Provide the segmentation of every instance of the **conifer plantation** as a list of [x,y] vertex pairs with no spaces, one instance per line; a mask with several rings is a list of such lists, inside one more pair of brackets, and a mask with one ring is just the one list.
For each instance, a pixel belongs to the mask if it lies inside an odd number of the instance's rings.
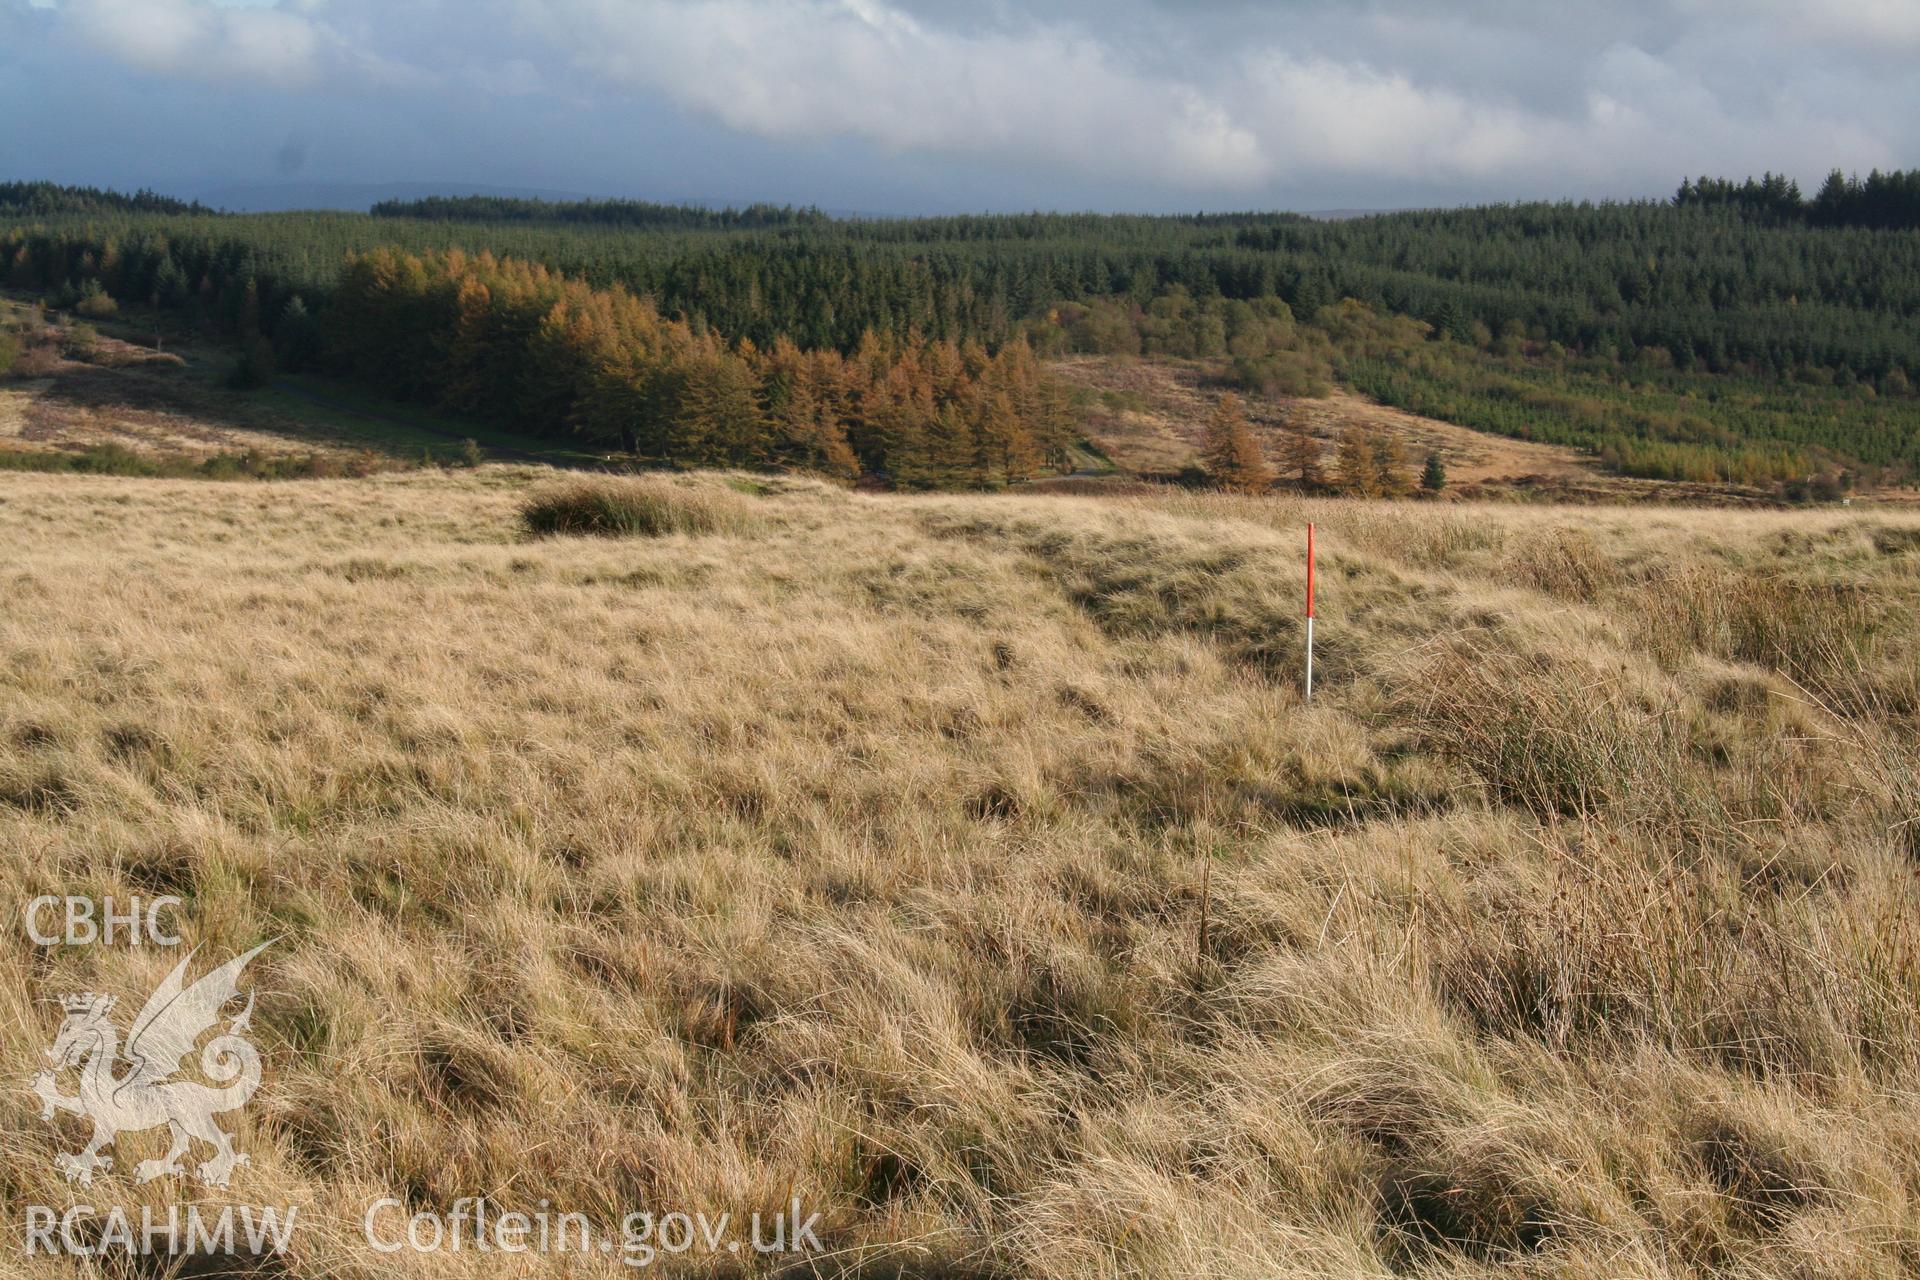
[[[486,198],[383,202],[372,214],[219,215],[166,197],[24,183],[0,187],[0,276],[11,289],[65,308],[156,305],[236,341],[255,366],[265,337],[281,367],[329,366],[423,402],[454,405],[524,429],[667,462],[805,466],[908,488],[1006,484],[1062,466],[1072,431],[1036,361],[1072,353],[1213,360],[1245,395],[1317,396],[1340,383],[1394,407],[1488,432],[1580,449],[1624,476],[1778,487],[1818,475],[1903,484],[1920,471],[1920,242],[1908,173],[1831,178],[1811,201],[1785,180],[1688,180],[1670,201],[1504,205],[1318,221],[1280,213],[1154,217],[1050,214],[862,220],[765,206],[720,211],[627,201],[558,204]],[[397,343],[387,351],[326,316],[339,301]],[[475,343],[508,363],[473,383]],[[544,328],[558,304],[568,337]]]
[[660,463],[693,467],[786,467],[845,478],[871,473],[910,489],[993,487],[1062,469],[1075,433],[1063,399],[1021,340],[990,354],[979,345],[866,335],[851,354],[802,350],[783,337],[764,350],[747,341],[731,344],[711,329],[663,318],[654,305],[617,285],[599,289],[536,264],[453,251],[418,255],[378,250],[349,258],[328,309],[324,345],[329,366],[404,397],[531,432],[568,435]]

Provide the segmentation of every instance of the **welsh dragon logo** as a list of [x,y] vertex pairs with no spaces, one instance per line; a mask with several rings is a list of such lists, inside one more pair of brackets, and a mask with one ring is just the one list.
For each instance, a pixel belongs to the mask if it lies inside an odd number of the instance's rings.
[[[55,1068],[35,1075],[31,1086],[42,1102],[42,1117],[51,1121],[59,1110],[86,1117],[94,1123],[91,1140],[81,1152],[57,1155],[56,1166],[71,1181],[88,1186],[95,1170],[110,1170],[112,1159],[99,1153],[120,1134],[169,1126],[172,1142],[164,1159],[141,1161],[134,1174],[138,1183],[185,1172],[181,1163],[196,1139],[213,1148],[213,1155],[197,1167],[198,1178],[212,1187],[226,1187],[236,1166],[248,1162],[212,1117],[242,1107],[258,1090],[262,1068],[257,1051],[242,1035],[249,1025],[254,999],[199,1051],[199,1067],[213,1085],[178,1078],[203,1035],[218,1025],[223,1007],[238,997],[238,976],[269,942],[185,985],[191,951],[150,996],[133,1022],[123,1052],[110,1015],[115,997],[92,993],[62,996],[66,1017],[47,1056]],[[69,1097],[59,1092],[55,1073],[79,1067],[79,1093]],[[130,1064],[124,1074],[114,1074],[121,1061]]]

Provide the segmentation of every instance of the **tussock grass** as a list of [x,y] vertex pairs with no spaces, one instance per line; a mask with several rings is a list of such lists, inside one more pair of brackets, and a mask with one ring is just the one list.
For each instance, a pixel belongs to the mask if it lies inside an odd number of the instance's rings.
[[1558,598],[1591,604],[1627,580],[1618,563],[1604,551],[1591,535],[1579,530],[1557,530],[1541,537],[1524,539],[1509,554],[1504,567],[1512,581]]
[[1920,991],[1910,929],[1892,928],[1870,912],[1920,903],[1908,889],[1889,884],[1845,884],[1850,871],[1833,862],[1810,894],[1831,899],[1832,909],[1819,911],[1743,885],[1740,864],[1721,860],[1684,863],[1670,846],[1590,827],[1548,837],[1549,878],[1506,887],[1436,910],[1433,976],[1442,997],[1490,1034],[1536,1037],[1552,1046],[1640,1043],[1723,1062],[1733,1069],[1781,1079],[1809,1079],[1843,1060],[1872,1075],[1887,1061],[1887,1050],[1920,1031]]
[[1732,820],[1707,770],[1695,756],[1684,706],[1662,696],[1668,691],[1610,678],[1587,663],[1540,653],[1520,654],[1486,643],[1455,645],[1421,667],[1407,691],[1404,713],[1434,751],[1469,768],[1495,803],[1520,805],[1542,818],[1610,816],[1619,821],[1650,823],[1675,834],[1698,839]]
[[[778,478],[753,495],[706,475],[590,481],[647,510],[647,531],[726,537],[527,538],[522,508],[550,475],[494,466],[267,488],[92,476],[0,475],[0,842],[0,903],[45,893],[180,894],[185,940],[217,958],[278,937],[253,971],[267,1084],[242,1116],[234,1201],[303,1206],[291,1276],[494,1275],[499,1257],[372,1255],[358,1223],[379,1195],[438,1210],[484,1192],[498,1209],[776,1211],[800,1196],[835,1255],[802,1274],[929,1277],[1912,1276],[1920,1264],[1920,940],[1911,707],[1916,581],[1894,516],[1404,507],[1233,499],[879,498]],[[67,990],[107,990],[136,1005],[174,960],[153,948],[34,949],[19,929],[0,933],[0,1075],[31,1077]],[[12,1203],[67,1203],[51,1157],[85,1137],[19,1091],[0,1099],[0,1174]],[[1297,695],[1300,523],[1321,525],[1323,682],[1311,709]],[[91,1201],[138,1203],[125,1171],[159,1149],[132,1136]],[[1853,592],[1852,613],[1790,612],[1785,583]],[[792,1274],[750,1258],[717,1274]]]
[[1704,654],[1772,668],[1806,681],[1858,671],[1872,658],[1884,607],[1858,582],[1719,569],[1695,566],[1665,575],[1650,588],[1655,599],[1643,615],[1649,647],[1668,666]]
[[576,535],[619,537],[746,532],[757,523],[752,507],[735,492],[712,484],[648,476],[579,480],[535,492],[522,506],[519,517],[526,530],[535,536]]

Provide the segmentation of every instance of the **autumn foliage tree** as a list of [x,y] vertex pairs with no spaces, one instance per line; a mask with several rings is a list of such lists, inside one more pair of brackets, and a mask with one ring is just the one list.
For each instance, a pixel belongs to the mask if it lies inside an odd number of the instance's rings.
[[1369,433],[1368,446],[1372,453],[1379,492],[1384,496],[1397,497],[1405,496],[1412,491],[1412,482],[1403,448],[1397,436],[1390,432],[1376,429]]
[[1375,453],[1368,433],[1358,427],[1348,427],[1341,435],[1336,448],[1335,484],[1342,493],[1353,496],[1373,497],[1381,495],[1382,487]]
[[1323,487],[1325,483],[1321,444],[1298,417],[1289,418],[1282,436],[1281,453],[1284,474],[1299,484],[1302,489],[1313,490]]
[[1202,458],[1208,477],[1215,486],[1231,492],[1258,493],[1266,491],[1272,484],[1272,474],[1252,433],[1238,397],[1229,392],[1220,397],[1207,423]]
[[651,302],[618,286],[599,288],[541,265],[455,250],[414,255],[384,249],[349,257],[326,313],[325,352],[335,370],[375,382],[393,393],[537,434],[574,437],[594,448],[627,452],[658,463],[689,466],[785,466],[849,478],[865,473],[899,487],[935,489],[1006,485],[1065,467],[1077,432],[1068,404],[1022,339],[997,349],[868,333],[852,355],[804,350],[783,337],[764,350],[745,340],[732,344],[709,327],[663,316]]

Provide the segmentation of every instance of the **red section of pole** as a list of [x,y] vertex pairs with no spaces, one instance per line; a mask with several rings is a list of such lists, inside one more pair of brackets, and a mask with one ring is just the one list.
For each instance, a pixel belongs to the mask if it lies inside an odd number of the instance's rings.
[[1313,523],[1307,525],[1307,563],[1306,586],[1306,616],[1311,619],[1314,615],[1315,569],[1315,529]]

